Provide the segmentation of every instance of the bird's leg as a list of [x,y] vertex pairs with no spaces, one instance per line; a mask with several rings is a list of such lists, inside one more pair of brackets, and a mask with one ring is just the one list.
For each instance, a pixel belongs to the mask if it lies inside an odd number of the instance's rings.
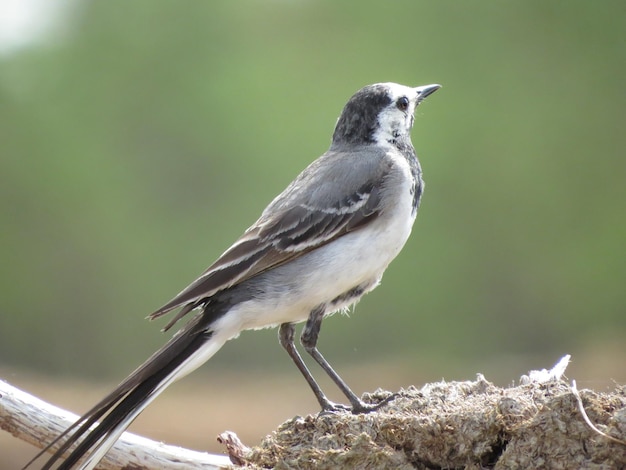
[[295,326],[291,323],[284,323],[280,325],[279,332],[279,339],[280,343],[287,352],[306,380],[316,397],[323,411],[339,411],[339,406],[330,401],[325,395],[317,383],[304,362],[297,350],[294,343]]
[[323,307],[315,309],[311,312],[301,335],[301,343],[305,349],[322,368],[335,383],[348,399],[352,406],[352,413],[366,413],[376,410],[395,397],[393,395],[387,399],[375,405],[368,404],[362,401],[348,386],[343,380],[334,370],[318,350],[316,346],[325,309]]

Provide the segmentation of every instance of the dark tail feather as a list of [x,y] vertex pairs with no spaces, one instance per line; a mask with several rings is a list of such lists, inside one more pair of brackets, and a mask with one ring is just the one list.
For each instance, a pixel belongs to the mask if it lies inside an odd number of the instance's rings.
[[[209,315],[201,314],[193,319],[162,348],[154,354],[108,395],[80,418],[29,462],[23,470],[29,466],[63,438],[67,438],[43,466],[42,470],[50,470],[75,443],[80,443],[59,466],[58,470],[70,470],[84,457],[89,457],[82,464],[81,469],[92,469],[142,410],[170,384],[193,370],[207,360],[218,350],[228,338],[217,337],[207,324]],[[100,420],[99,424],[90,430]]]
[[[161,383],[169,377],[180,365],[183,361],[189,357],[210,338],[210,334],[205,335],[196,335],[193,341],[165,366],[159,369],[136,385],[130,392],[124,392],[107,404],[108,405],[97,414],[101,416],[108,411],[104,419],[87,435],[58,468],[60,470],[69,470],[85,455],[93,448],[96,448],[103,438],[117,430],[122,424],[124,429],[129,426],[136,416],[138,408],[151,398]],[[91,417],[72,435],[62,447],[41,470],[46,470],[50,468],[55,458],[57,459],[95,423],[98,418]]]

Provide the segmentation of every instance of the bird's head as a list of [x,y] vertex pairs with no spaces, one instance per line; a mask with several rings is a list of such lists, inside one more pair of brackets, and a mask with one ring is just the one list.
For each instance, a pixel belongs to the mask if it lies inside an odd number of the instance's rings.
[[414,121],[414,111],[421,101],[441,87],[438,83],[414,88],[394,83],[380,83],[366,86],[355,93],[346,104],[337,122],[333,136],[333,146],[348,144],[356,145],[363,144],[374,144],[385,145],[403,143],[408,137]]

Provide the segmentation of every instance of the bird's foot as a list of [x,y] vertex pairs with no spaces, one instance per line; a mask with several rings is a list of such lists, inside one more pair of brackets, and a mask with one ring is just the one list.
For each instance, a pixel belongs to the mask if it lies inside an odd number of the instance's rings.
[[336,403],[327,400],[324,404],[319,414],[321,416],[328,414],[339,413],[351,412],[352,408],[347,405]]
[[382,407],[386,405],[397,398],[400,394],[395,393],[390,395],[381,401],[375,404],[370,404],[366,403],[359,399],[358,401],[353,404],[351,411],[354,415],[355,414],[367,413],[379,410]]
[[381,401],[375,404],[366,403],[359,399],[355,400],[351,406],[336,403],[326,400],[323,405],[322,409],[319,414],[322,415],[334,413],[339,413],[350,412],[353,414],[359,414],[372,412],[378,410],[398,397],[400,395],[396,393],[390,395]]

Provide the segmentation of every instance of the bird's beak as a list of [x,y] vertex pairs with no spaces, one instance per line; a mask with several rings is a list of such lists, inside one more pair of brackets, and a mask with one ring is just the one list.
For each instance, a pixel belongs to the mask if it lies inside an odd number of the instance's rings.
[[431,85],[427,85],[419,87],[414,88],[414,89],[417,93],[418,101],[419,102],[423,101],[424,99],[436,91],[440,88],[441,88],[441,85],[437,84],[429,84]]

